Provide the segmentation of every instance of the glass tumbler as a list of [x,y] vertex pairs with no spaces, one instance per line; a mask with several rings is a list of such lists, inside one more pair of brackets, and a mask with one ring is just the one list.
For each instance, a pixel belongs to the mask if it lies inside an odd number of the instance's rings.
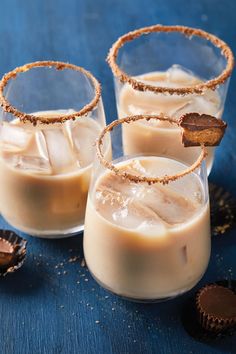
[[100,85],[94,76],[82,67],[62,62],[44,61],[31,63],[15,69],[4,76],[0,83],[1,120],[0,127],[0,189],[1,211],[4,218],[14,227],[31,235],[48,238],[55,238],[66,237],[83,230],[85,209],[91,170],[91,165],[94,155],[94,142],[105,124],[105,120]]
[[[119,118],[136,114],[159,114],[177,119],[183,114],[191,112],[204,113],[220,118],[222,115],[230,77],[233,68],[234,58],[231,50],[224,42],[215,36],[199,29],[180,26],[168,26],[157,25],[149,27],[142,28],[126,34],[121,37],[113,44],[108,56],[108,61],[114,76],[115,90],[118,114]],[[167,122],[162,121],[152,124],[137,122],[131,129],[129,125],[123,128],[124,138],[127,142],[127,153],[134,153],[145,152],[171,156],[187,163],[192,163],[199,153],[199,149],[190,148],[187,152],[181,144],[180,131],[178,127],[174,127]],[[206,161],[209,174],[212,167],[214,155],[214,148],[209,148]]]
[[[187,165],[171,157],[144,153],[126,155],[126,141],[121,138],[121,126],[129,125],[131,128],[138,122],[150,120],[150,116],[140,116],[122,118],[113,122],[104,129],[97,141],[97,156],[94,163],[93,175],[90,186],[86,210],[84,236],[84,252],[87,266],[95,279],[103,287],[118,295],[131,300],[151,302],[169,299],[188,291],[201,279],[207,267],[209,261],[211,244],[208,187],[206,165],[204,159],[206,155],[205,146],[202,147],[194,165]],[[110,137],[112,145],[112,160],[105,157],[104,143]],[[152,116],[151,122],[165,119],[158,116]],[[173,124],[175,120],[168,119]]]

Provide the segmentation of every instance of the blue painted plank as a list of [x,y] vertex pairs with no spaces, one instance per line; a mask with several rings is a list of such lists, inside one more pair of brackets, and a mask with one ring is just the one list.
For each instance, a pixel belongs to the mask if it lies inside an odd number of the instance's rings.
[[[236,353],[236,338],[232,337],[214,344],[205,344],[192,339],[185,331],[181,322],[182,307],[193,291],[171,302],[154,305],[143,305],[126,302],[107,293],[94,282],[85,268],[81,267],[80,262],[83,256],[82,247],[82,237],[78,236],[67,240],[55,241],[46,241],[28,237],[28,256],[24,267],[18,272],[4,279],[0,279],[0,312],[2,321],[0,332],[1,354],[60,353],[139,354]],[[0,75],[13,68],[26,62],[45,59],[64,60],[86,67],[96,75],[103,85],[103,95],[108,123],[116,117],[116,113],[111,72],[105,62],[107,52],[113,41],[120,35],[132,29],[156,23],[189,25],[202,28],[216,34],[229,43],[236,53],[236,26],[235,22],[236,4],[233,0],[188,0],[125,0],[68,0],[0,0]],[[236,154],[235,150],[236,128],[236,107],[235,103],[236,79],[234,73],[226,103],[225,118],[229,124],[229,130],[221,146],[218,150],[211,180],[226,188],[236,196]],[[198,287],[207,282],[231,276],[236,277],[236,229],[221,237],[214,237],[211,260],[208,270]],[[7,224],[1,218],[0,227],[7,228]],[[79,255],[80,259],[76,262],[68,261]]]

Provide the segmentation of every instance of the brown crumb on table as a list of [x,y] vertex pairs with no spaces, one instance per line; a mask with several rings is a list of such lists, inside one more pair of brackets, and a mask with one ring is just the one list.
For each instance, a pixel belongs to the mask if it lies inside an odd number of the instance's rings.
[[212,235],[222,235],[232,228],[236,223],[236,203],[235,198],[231,196],[229,192],[225,191],[222,187],[217,186],[210,183],[209,185],[210,197],[211,209],[211,213]]
[[70,263],[74,263],[75,262],[80,258],[79,256],[76,256],[69,258],[68,262]]
[[85,267],[86,265],[86,264],[84,257],[81,261],[81,265],[80,263],[81,267]]
[[225,233],[231,226],[230,224],[225,224],[221,226],[217,226],[214,228],[214,232],[217,234],[221,234],[221,235]]

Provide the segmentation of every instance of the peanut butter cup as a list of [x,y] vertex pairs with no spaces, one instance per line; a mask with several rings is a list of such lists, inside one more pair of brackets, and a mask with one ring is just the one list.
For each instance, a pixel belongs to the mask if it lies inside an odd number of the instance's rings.
[[11,273],[15,271],[21,267],[24,261],[26,254],[26,247],[27,241],[22,238],[12,231],[8,230],[1,230],[0,235],[0,276],[4,276],[9,273]]
[[198,315],[198,320],[202,327],[206,330],[210,332],[216,333],[220,333],[232,328],[236,327],[236,294],[230,289],[226,287],[215,284],[206,285],[206,286],[199,290],[196,296],[196,307]]
[[202,143],[206,146],[215,146],[219,145],[224,134],[227,126],[225,122],[210,115],[205,114],[193,113],[187,113],[180,117],[179,124],[182,130],[182,142],[185,147],[196,146],[200,146]]

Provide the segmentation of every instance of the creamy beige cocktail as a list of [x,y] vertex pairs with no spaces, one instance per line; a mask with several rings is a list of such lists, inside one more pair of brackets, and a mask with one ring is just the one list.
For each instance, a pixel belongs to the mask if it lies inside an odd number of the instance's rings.
[[[218,91],[207,90],[203,95],[190,94],[185,96],[177,95],[156,94],[148,91],[144,92],[133,89],[129,84],[125,84],[117,94],[117,103],[118,113],[120,118],[131,115],[142,114],[161,114],[177,120],[182,115],[189,112],[207,113],[221,119],[222,111],[222,105]],[[123,133],[124,149],[127,154],[134,154],[142,152],[174,157],[187,163],[192,163],[197,157],[199,153],[199,149],[193,148],[185,149],[181,142],[181,133],[179,128],[167,122],[160,121],[136,122],[136,124],[131,126],[127,125],[123,126]],[[141,75],[135,78],[141,81],[155,86],[178,87],[192,86],[204,82],[190,72],[177,65],[173,65],[170,69],[164,72],[154,72]],[[210,172],[213,161],[214,148],[208,148],[207,167]]]
[[[121,36],[114,42],[108,54],[107,60],[114,76],[116,99],[119,118],[140,114],[162,114],[177,120],[183,113],[192,112],[211,115],[221,118],[224,106],[230,76],[234,66],[234,59],[232,51],[224,41],[214,35],[203,30],[180,25],[168,26],[158,24],[136,29]],[[134,125],[124,127],[124,150],[128,154],[149,152],[148,153],[173,157],[188,164],[196,160],[199,149],[184,149],[181,144],[180,131],[178,127],[158,122],[151,124],[139,122]],[[212,165],[214,151],[211,147],[207,161],[208,174]]]
[[[197,173],[192,173],[166,185],[157,183],[150,185],[146,183],[137,183],[123,178],[111,171],[102,169],[91,185],[88,200],[86,212],[84,238],[84,249],[86,262],[95,279],[104,287],[119,295],[136,300],[154,300],[172,297],[191,289],[199,280],[205,271],[209,260],[210,252],[210,227],[208,195]],[[135,175],[154,176],[172,175],[186,167],[175,160],[163,157],[151,156],[142,156],[114,163],[119,169]]]
[[[94,143],[101,129],[96,121],[88,117],[80,117],[74,121],[45,125],[40,124],[35,127],[28,123],[24,124],[16,120],[9,123],[3,121],[0,131],[1,138],[0,155],[0,180],[1,186],[0,190],[1,212],[5,219],[16,228],[33,235],[48,237],[65,232],[67,234],[77,231],[79,225],[83,225],[84,216],[91,170],[91,165],[94,155]],[[65,111],[38,112],[34,114],[51,118],[65,114],[70,114],[71,110]]]
[[101,94],[101,86],[94,76],[88,71],[83,68],[73,64],[55,61],[40,61],[28,63],[5,74],[0,81],[0,102],[1,106],[0,123],[0,207],[3,217],[14,227],[31,235],[48,238],[58,238],[70,236],[83,230],[84,226],[84,216],[91,171],[91,167],[95,150],[94,146],[96,138],[105,125],[105,117]]

